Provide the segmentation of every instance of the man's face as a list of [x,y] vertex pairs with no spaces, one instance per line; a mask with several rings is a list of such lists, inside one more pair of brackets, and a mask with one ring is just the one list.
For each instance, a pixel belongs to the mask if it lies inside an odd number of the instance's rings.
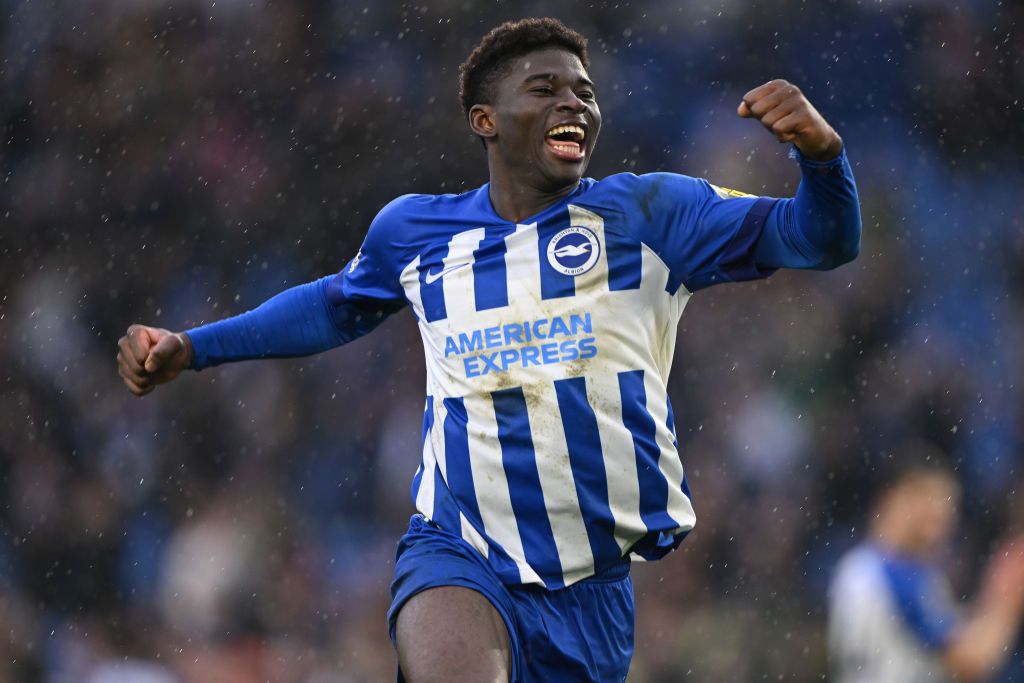
[[929,554],[936,552],[948,539],[955,527],[959,502],[959,486],[952,477],[944,473],[931,473],[917,477],[897,488],[896,492],[899,500],[897,513],[902,517],[909,530],[909,540],[918,552]]
[[514,60],[509,73],[497,84],[493,107],[494,135],[491,139],[495,160],[524,181],[541,190],[554,191],[576,184],[583,175],[591,157],[601,125],[601,115],[597,104],[594,86],[576,55],[564,49],[550,48],[530,53]]
[[937,548],[948,539],[955,527],[959,502],[959,489],[955,481],[945,475],[936,475],[924,480],[918,492],[917,511],[920,521],[921,541],[924,546],[931,548]]

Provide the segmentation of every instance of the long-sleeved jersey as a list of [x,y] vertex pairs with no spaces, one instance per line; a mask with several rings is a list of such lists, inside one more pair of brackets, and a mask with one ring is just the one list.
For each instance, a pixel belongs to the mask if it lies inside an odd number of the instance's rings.
[[692,293],[711,284],[764,277],[781,267],[828,269],[853,258],[859,249],[860,217],[855,183],[845,155],[824,164],[800,160],[804,176],[794,200],[748,196],[679,174],[618,174],[599,181],[585,177],[573,192],[525,221],[509,222],[494,212],[487,185],[460,195],[407,195],[394,200],[377,215],[358,254],[339,274],[287,292],[250,313],[191,331],[197,368],[243,358],[296,355],[328,349],[369,331],[387,314],[409,305],[416,315],[426,357],[427,378],[422,457],[411,487],[417,510],[477,549],[506,583],[534,583],[557,589],[590,576],[631,553],[635,558],[657,559],[677,546],[696,521],[681,460],[667,388],[679,317]]

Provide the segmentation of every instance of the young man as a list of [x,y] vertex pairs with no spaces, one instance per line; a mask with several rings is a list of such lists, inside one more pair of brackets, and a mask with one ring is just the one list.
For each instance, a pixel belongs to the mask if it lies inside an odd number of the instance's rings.
[[930,461],[905,465],[893,476],[871,509],[870,539],[843,556],[830,589],[829,640],[831,667],[837,683],[913,683],[988,680],[1008,655],[1024,614],[1024,539],[1004,543],[991,560],[976,601],[965,615],[936,564],[936,557],[955,527],[960,488],[952,473]]
[[598,181],[583,177],[600,132],[601,117],[583,38],[554,19],[531,19],[499,26],[485,37],[460,68],[462,103],[471,128],[485,146],[491,182],[462,195],[407,195],[394,200],[377,215],[358,254],[337,274],[285,292],[247,314],[182,333],[134,325],[120,344],[120,372],[131,391],[142,396],[186,368],[200,369],[228,361],[309,354],[332,348],[372,330],[386,315],[411,305],[422,335],[428,376],[422,461],[412,480],[417,511],[399,545],[389,622],[405,681],[622,681],[633,649],[633,602],[629,559],[658,559],[677,546],[695,523],[666,389],[679,316],[691,293],[711,284],[764,277],[781,267],[826,269],[847,262],[859,253],[860,219],[856,189],[840,138],[794,85],[775,80],[747,93],[737,113],[760,120],[781,141],[793,143],[803,178],[795,199],[753,198],[678,174],[617,175]]

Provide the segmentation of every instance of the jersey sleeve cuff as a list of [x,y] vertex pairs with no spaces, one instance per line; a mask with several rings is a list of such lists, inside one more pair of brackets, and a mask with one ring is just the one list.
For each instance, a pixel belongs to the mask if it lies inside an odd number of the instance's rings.
[[795,145],[791,147],[790,154],[790,158],[796,160],[800,165],[808,168],[819,169],[825,168],[826,169],[841,166],[846,159],[846,147],[844,142],[841,148],[840,153],[832,159],[824,161],[817,161],[806,158]]
[[201,370],[208,366],[208,354],[205,352],[206,334],[204,329],[205,325],[182,332],[182,335],[188,339],[192,349],[191,359],[188,368],[195,371]]

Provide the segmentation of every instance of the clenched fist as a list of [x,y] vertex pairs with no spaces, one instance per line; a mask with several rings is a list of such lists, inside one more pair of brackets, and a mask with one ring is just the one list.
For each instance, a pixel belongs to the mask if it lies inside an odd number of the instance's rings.
[[119,373],[128,389],[137,396],[148,394],[158,385],[173,380],[179,373],[190,365],[192,358],[192,347],[187,335],[164,329],[135,324],[130,326],[125,335],[118,342],[119,351],[117,357]]
[[777,79],[755,88],[744,95],[737,111],[740,117],[757,119],[782,143],[793,143],[805,158],[817,161],[827,161],[839,155],[842,148],[842,139],[796,86],[784,80]]

